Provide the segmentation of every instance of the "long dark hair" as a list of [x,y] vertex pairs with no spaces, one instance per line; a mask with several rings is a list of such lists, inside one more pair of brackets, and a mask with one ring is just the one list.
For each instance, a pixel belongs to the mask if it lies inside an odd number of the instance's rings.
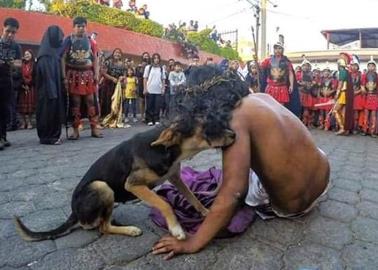
[[155,53],[153,54],[152,54],[151,59],[151,63],[152,65],[156,64],[154,63],[154,59],[157,58],[159,59],[159,66],[161,63],[161,57],[159,53]]
[[[145,62],[148,64],[151,64],[151,57],[149,53],[147,52],[143,52],[141,56],[141,62]],[[148,55],[148,58],[146,62],[145,60],[143,57],[145,54]]]
[[216,137],[223,130],[229,127],[229,123],[231,119],[233,110],[241,103],[241,99],[249,94],[249,90],[247,84],[240,79],[238,75],[231,72],[224,72],[218,67],[214,65],[207,65],[203,66],[193,67],[187,79],[187,85],[184,89],[179,89],[176,95],[173,109],[175,113],[173,113],[174,117],[172,121],[176,123],[182,133],[188,132],[189,133],[193,131],[199,119],[203,124],[205,133],[209,137]]
[[113,59],[114,57],[114,53],[117,51],[119,51],[121,55],[121,56],[120,60],[123,61],[124,60],[124,56],[123,51],[119,48],[115,48],[112,53],[111,56]]
[[[32,57],[30,61],[32,62],[30,63],[35,63],[36,59],[35,61],[35,57],[33,51],[31,49],[27,49],[26,51],[25,49],[24,55],[27,51],[28,52],[30,53]],[[27,63],[26,59],[23,57],[22,60],[23,63]]]

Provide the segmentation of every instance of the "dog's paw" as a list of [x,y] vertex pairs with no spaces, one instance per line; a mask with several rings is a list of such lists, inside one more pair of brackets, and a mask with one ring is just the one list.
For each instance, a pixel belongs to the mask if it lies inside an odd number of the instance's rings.
[[128,234],[130,236],[138,236],[142,234],[142,230],[137,227],[133,226],[127,226]]
[[171,228],[170,227],[170,232],[172,235],[173,236],[179,240],[184,240],[186,237],[185,233],[181,226],[180,225],[176,225]]

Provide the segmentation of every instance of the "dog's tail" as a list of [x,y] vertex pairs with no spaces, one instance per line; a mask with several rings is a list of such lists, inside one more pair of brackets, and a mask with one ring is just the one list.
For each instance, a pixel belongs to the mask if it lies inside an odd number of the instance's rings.
[[20,219],[20,218],[16,216],[14,217],[14,221],[16,226],[16,230],[18,233],[24,240],[29,241],[39,241],[43,240],[54,239],[63,235],[68,231],[69,232],[71,231],[72,227],[78,223],[78,220],[76,216],[72,213],[69,217],[62,225],[55,229],[48,231],[38,232],[32,231],[24,225],[24,224]]

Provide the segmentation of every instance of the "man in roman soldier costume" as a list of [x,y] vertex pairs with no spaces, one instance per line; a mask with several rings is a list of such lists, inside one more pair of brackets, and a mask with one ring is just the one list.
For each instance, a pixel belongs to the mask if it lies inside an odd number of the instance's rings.
[[353,88],[354,96],[353,108],[354,114],[354,122],[353,133],[356,134],[361,130],[363,126],[364,112],[365,96],[362,89],[361,84],[361,73],[359,69],[359,60],[357,56],[353,54],[353,59],[351,65],[350,71],[352,87]]
[[63,46],[62,66],[63,72],[64,84],[70,96],[70,107],[73,119],[73,134],[68,138],[72,140],[77,140],[79,137],[79,128],[81,116],[80,106],[83,100],[86,106],[91,128],[91,137],[100,138],[102,137],[97,127],[98,121],[98,116],[96,110],[96,105],[94,97],[96,92],[99,75],[98,56],[96,46],[92,39],[90,39],[86,32],[87,22],[86,18],[82,17],[76,17],[73,21],[73,33],[65,39]]
[[280,103],[284,105],[290,102],[290,94],[292,93],[294,85],[294,71],[291,63],[289,59],[285,56],[283,54],[284,49],[282,43],[278,42],[279,43],[274,44],[274,54],[268,58],[264,60],[261,64],[261,68],[263,73],[268,74],[267,80],[267,84],[265,92],[270,95]]
[[367,65],[367,71],[362,77],[362,89],[366,92],[365,113],[363,127],[363,134],[369,134],[374,137],[376,137],[375,131],[376,125],[376,114],[378,107],[378,91],[377,87],[378,77],[376,71],[376,62],[371,58]]
[[306,59],[304,59],[301,65],[302,69],[301,76],[300,75],[301,80],[299,81],[298,81],[300,93],[300,97],[302,108],[303,106],[302,120],[303,124],[308,127],[311,125],[313,120],[312,109],[314,105],[314,100],[312,94],[311,94],[314,83],[313,80],[313,74],[311,70],[311,63]]
[[336,91],[337,86],[338,85],[334,83],[334,80],[332,76],[330,68],[328,66],[322,71],[322,76],[320,88],[319,98],[318,102],[322,104],[326,104],[329,103],[328,105],[324,105],[320,107],[318,107],[319,109],[319,129],[329,130],[330,128],[330,115],[329,113],[332,109],[332,104],[330,104],[330,102],[333,98]]
[[351,56],[346,53],[340,53],[340,56],[338,60],[338,85],[336,95],[335,97],[336,101],[333,111],[333,113],[336,119],[339,129],[336,133],[336,135],[347,135],[353,128],[353,102],[354,96],[353,89],[350,83],[350,75],[348,70],[348,66],[351,61]]

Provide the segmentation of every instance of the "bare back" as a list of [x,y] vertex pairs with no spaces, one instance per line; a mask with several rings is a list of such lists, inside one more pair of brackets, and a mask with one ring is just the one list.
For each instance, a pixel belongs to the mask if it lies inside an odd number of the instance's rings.
[[328,184],[329,178],[329,166],[327,158],[316,146],[310,133],[298,118],[268,95],[264,94],[253,94],[244,98],[240,106],[233,113],[233,117],[231,121],[231,126],[236,128],[236,133],[242,136],[249,136],[250,160],[250,167],[259,177],[270,197],[273,207],[284,213],[295,213],[305,210],[324,190]]

